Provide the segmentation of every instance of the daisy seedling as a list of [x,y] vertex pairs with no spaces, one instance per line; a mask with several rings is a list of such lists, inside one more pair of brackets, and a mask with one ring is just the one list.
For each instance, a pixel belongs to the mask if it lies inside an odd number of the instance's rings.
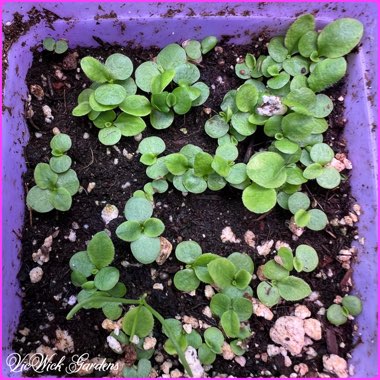
[[327,310],[327,317],[328,321],[336,326],[339,326],[346,323],[351,315],[354,317],[359,315],[362,311],[362,303],[360,299],[356,296],[346,295],[342,300],[342,305],[335,304],[331,305]]
[[150,166],[156,163],[158,156],[165,151],[166,147],[165,142],[161,138],[154,136],[148,137],[143,139],[139,144],[138,148],[138,152],[141,153],[140,162],[145,165]]
[[298,301],[310,295],[311,291],[310,286],[303,280],[295,276],[289,275],[292,270],[299,272],[312,272],[318,265],[319,261],[317,253],[313,248],[307,245],[301,245],[296,248],[295,256],[290,248],[284,247],[280,248],[276,257],[265,264],[263,268],[263,275],[271,282],[265,281],[261,282],[257,288],[257,295],[261,302],[267,306],[271,307],[277,304],[282,298],[288,301]]
[[45,50],[49,51],[54,52],[57,54],[61,54],[65,53],[68,49],[68,45],[66,41],[62,39],[57,40],[57,41],[50,37],[48,37],[43,40],[43,46]]
[[35,167],[34,174],[34,178],[36,185],[30,189],[27,195],[26,202],[29,208],[41,213],[45,213],[55,209],[59,211],[67,211],[71,208],[72,202],[72,197],[79,191],[79,181],[75,171],[70,169],[72,160],[66,153],[71,147],[72,143],[69,136],[61,133],[53,137],[50,143],[52,157],[48,163],[40,163]]
[[133,197],[125,204],[124,214],[127,221],[121,224],[116,230],[116,234],[120,239],[131,243],[131,251],[136,260],[144,264],[149,264],[155,261],[160,251],[161,247],[159,236],[164,232],[165,226],[162,221],[156,218],[152,218],[153,210],[152,203],[145,198],[141,197]]

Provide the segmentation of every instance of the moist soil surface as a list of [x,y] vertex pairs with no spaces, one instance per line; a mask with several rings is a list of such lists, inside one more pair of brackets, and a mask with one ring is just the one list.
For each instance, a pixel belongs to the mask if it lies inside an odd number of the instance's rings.
[[[90,83],[81,71],[63,69],[63,59],[74,51],[61,55],[35,51],[33,64],[27,76],[28,87],[33,84],[43,85],[45,96],[41,102],[32,96],[33,119],[28,119],[31,138],[24,152],[28,168],[24,176],[25,190],[34,186],[33,169],[40,162],[48,162],[50,155],[49,143],[55,128],[70,135],[74,144],[69,153],[73,160],[73,169],[77,172],[83,191],[74,196],[72,208],[66,213],[54,211],[41,215],[25,208],[25,223],[22,235],[21,267],[18,277],[20,282],[23,310],[21,314],[18,331],[28,327],[30,333],[25,337],[18,332],[13,344],[14,351],[24,354],[34,351],[42,344],[54,348],[57,329],[66,330],[74,341],[74,352],[67,354],[57,350],[58,356],[66,355],[67,360],[74,354],[88,353],[90,358],[98,356],[113,361],[122,358],[110,349],[105,341],[109,333],[100,326],[105,317],[100,310],[80,311],[70,322],[65,319],[71,307],[68,303],[70,297],[79,292],[70,282],[69,259],[75,252],[85,250],[86,244],[94,234],[105,229],[110,230],[116,249],[115,265],[121,270],[121,279],[128,288],[127,298],[136,298],[147,292],[149,303],[167,318],[192,316],[216,327],[218,322],[203,315],[202,309],[209,304],[201,285],[194,297],[177,291],[172,283],[173,275],[182,267],[173,254],[163,265],[139,265],[131,254],[128,244],[116,238],[115,229],[124,220],[122,212],[126,201],[149,180],[136,152],[138,142],[133,138],[124,138],[114,147],[107,147],[99,143],[97,136],[98,131],[86,117],[78,118],[71,115],[79,93]],[[273,256],[274,246],[266,259],[244,242],[244,235],[247,230],[254,231],[257,246],[269,240],[288,242],[293,249],[299,244],[309,244],[317,250],[321,264],[313,273],[300,274],[319,295],[319,299],[301,301],[322,324],[323,338],[310,346],[318,353],[314,358],[303,352],[300,356],[291,357],[292,365],[286,368],[283,355],[269,357],[265,362],[261,356],[272,342],[269,336],[269,331],[277,317],[293,315],[295,304],[283,302],[272,308],[275,318],[271,321],[253,316],[250,321],[253,334],[246,357],[246,365],[242,367],[234,361],[226,361],[220,355],[208,372],[209,376],[253,377],[291,375],[297,363],[305,363],[309,366],[308,378],[323,372],[322,356],[334,352],[345,359],[353,346],[353,322],[337,328],[327,322],[323,309],[331,305],[336,296],[345,294],[352,273],[342,268],[336,257],[341,249],[350,247],[355,231],[354,227],[334,227],[330,225],[322,232],[306,230],[296,243],[288,226],[290,213],[278,207],[265,215],[255,215],[244,207],[241,200],[241,191],[228,187],[218,192],[207,191],[201,195],[190,194],[186,196],[171,187],[167,193],[155,196],[155,216],[161,218],[166,226],[164,235],[175,246],[179,241],[191,239],[199,242],[204,252],[211,252],[226,256],[235,251],[246,252],[253,258],[256,268]],[[206,55],[201,65],[201,80],[211,87],[210,97],[204,105],[193,109],[184,116],[176,116],[174,124],[167,130],[157,131],[148,126],[142,136],[157,135],[166,141],[167,153],[176,152],[185,144],[192,143],[213,154],[217,142],[207,136],[203,129],[205,121],[220,110],[219,106],[226,92],[244,83],[235,74],[233,68],[238,57],[250,52],[256,55],[266,52],[265,35],[244,46],[234,46],[224,39],[216,50]],[[330,220],[347,216],[353,201],[350,196],[350,188],[348,179],[337,189],[325,190],[311,184],[305,187],[315,203],[324,210]],[[344,92],[344,84],[340,83],[328,92],[335,105],[334,111],[329,117],[329,129],[325,137],[337,153],[346,150],[342,134],[344,128],[343,103],[337,100]],[[99,48],[75,50],[79,58],[89,55],[103,59],[113,52],[123,52],[132,59],[135,67],[142,62],[153,58],[158,53],[158,48],[122,47],[103,44]],[[54,240],[49,262],[42,264],[44,274],[40,282],[32,284],[29,277],[30,270],[38,265],[31,258],[47,237],[56,231],[60,232]],[[268,144],[264,137],[258,132],[239,145],[239,161],[243,161],[248,148],[254,152]],[[106,226],[101,217],[101,211],[107,203],[118,206],[121,215]],[[157,323],[153,334],[158,340],[156,349],[173,362],[173,368],[183,369],[176,359],[167,355],[162,348],[165,338]],[[228,225],[241,243],[221,242],[221,232]],[[46,104],[52,109],[54,120],[49,124],[45,122],[41,107]],[[56,69],[62,69],[65,79],[56,78]],[[90,182],[95,182],[95,188],[89,193],[86,188]],[[163,290],[153,289],[153,283],[162,283]],[[71,230],[76,233],[76,241],[68,239]],[[124,149],[134,155],[131,159],[122,154]],[[91,376],[105,376],[107,373],[95,372]],[[162,376],[159,365],[152,359],[153,364]],[[253,290],[260,281],[256,278],[252,283]],[[32,371],[27,376],[40,376]],[[207,114],[206,108],[211,108],[211,115]],[[52,371],[53,375],[66,375]]]

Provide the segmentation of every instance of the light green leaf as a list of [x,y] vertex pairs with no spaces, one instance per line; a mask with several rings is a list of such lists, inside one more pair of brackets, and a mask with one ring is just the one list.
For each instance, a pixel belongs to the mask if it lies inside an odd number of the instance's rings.
[[92,110],[88,101],[84,101],[86,102],[79,103],[72,111],[72,115],[75,116],[79,117],[82,116],[89,114],[91,111]]
[[220,156],[224,158],[225,160],[230,161],[235,161],[238,156],[239,153],[237,148],[234,144],[230,143],[227,143],[217,147],[215,154]]
[[316,144],[311,148],[310,152],[310,156],[313,161],[322,165],[324,165],[330,162],[334,157],[334,152],[330,147],[330,146],[324,143],[318,143],[320,144]]
[[260,301],[265,305],[269,307],[271,307],[277,304],[280,300],[280,295],[277,287],[274,286],[267,282],[263,281],[258,285],[257,290],[257,294]]
[[182,47],[177,44],[172,44],[168,45],[159,52],[156,59],[157,64],[161,66],[166,70],[171,69],[176,69],[181,63],[186,63],[187,59],[186,52]]
[[208,153],[204,152],[200,152],[195,155],[194,162],[194,173],[196,176],[203,177],[213,172],[213,170],[211,166],[213,159],[213,157]]
[[238,164],[233,165],[229,174],[226,178],[227,182],[234,185],[238,185],[244,182],[247,178],[246,168],[246,164],[242,163],[238,163]]
[[289,276],[289,271],[284,268],[284,267],[280,265],[274,260],[270,260],[264,265],[263,269],[263,273],[265,277],[271,280],[281,280]]
[[207,265],[208,271],[214,283],[220,288],[224,288],[231,285],[232,281],[234,280],[234,276],[236,272],[236,267],[232,262],[225,258],[219,258],[214,260],[213,260]]
[[209,365],[213,363],[216,359],[216,354],[204,343],[199,347],[198,352],[198,356],[201,363],[205,365]]
[[94,282],[96,288],[102,291],[106,291],[110,290],[116,285],[119,280],[120,274],[118,269],[114,267],[105,267],[100,269],[98,273],[95,275]]
[[298,301],[307,297],[311,294],[311,290],[309,285],[303,280],[299,278],[292,276],[286,277],[288,278],[283,279],[276,284],[279,290],[281,297],[288,301]]
[[165,164],[170,173],[171,173],[175,175],[183,175],[187,170],[189,166],[187,157],[186,156],[180,153],[174,153],[167,155],[165,158]]
[[223,136],[228,132],[229,128],[229,126],[227,122],[218,115],[213,116],[213,117],[206,121],[205,126],[205,131],[210,137],[215,138],[219,138]]
[[144,306],[139,306],[129,310],[125,315],[123,319],[122,326],[123,331],[128,335],[131,336],[131,334],[137,335],[139,338],[143,338],[149,335],[153,329],[154,325],[154,320],[151,312]]
[[210,327],[205,330],[204,335],[204,339],[206,344],[214,353],[219,354],[222,352],[222,346],[224,342],[224,337],[222,333],[218,328],[214,327]]
[[350,18],[341,18],[330,23],[322,30],[318,37],[318,52],[320,56],[325,56],[329,58],[336,58],[341,57],[349,53],[360,41],[363,35],[363,24],[358,20]]
[[298,55],[287,59],[283,62],[283,69],[289,74],[294,77],[294,76],[299,75],[305,75],[309,73],[309,61],[303,57]]
[[220,318],[223,314],[231,308],[232,302],[231,298],[226,295],[221,293],[216,293],[212,298],[210,304],[210,306],[212,313]]
[[131,251],[136,260],[143,264],[150,264],[154,262],[158,256],[161,250],[160,239],[156,237],[153,238],[143,235],[137,240],[132,242],[130,248],[131,246]]
[[239,87],[236,93],[236,105],[238,109],[242,112],[252,112],[257,103],[258,99],[258,92],[255,86],[249,83],[246,83]]
[[342,302],[342,306],[348,311],[350,315],[355,316],[359,315],[362,311],[362,303],[360,299],[358,297],[350,295],[347,295],[343,297]]
[[308,58],[312,55],[313,52],[317,51],[317,42],[318,34],[316,31],[312,30],[303,35],[300,39],[298,43],[298,48],[299,52],[303,57]]
[[131,197],[126,203],[124,211],[124,214],[127,220],[136,221],[142,223],[151,217],[153,213],[153,208],[152,204],[148,200],[141,198]]
[[200,284],[200,281],[195,274],[193,269],[186,269],[176,272],[176,273],[173,280],[174,282],[175,287],[179,290],[185,292],[190,292],[196,289],[197,289]]
[[246,298],[242,297],[237,297],[233,299],[233,300],[232,306],[238,317],[241,322],[249,320],[249,319],[252,315],[253,310],[252,306],[252,302]]
[[75,253],[70,259],[69,263],[71,271],[76,271],[80,273],[87,278],[88,277],[92,275],[93,271],[95,268],[94,264],[91,262],[89,257],[87,253],[87,251],[82,251]]
[[165,230],[165,226],[163,222],[160,219],[156,218],[149,218],[144,222],[143,227],[143,232],[146,236],[151,237],[157,237],[161,235],[164,231]]
[[328,223],[328,220],[326,214],[322,211],[318,209],[313,209],[308,211],[309,216],[310,214],[310,219],[307,225],[308,228],[314,231],[320,231],[324,229]]
[[310,246],[304,244],[300,244],[296,249],[296,252],[295,257],[299,260],[302,265],[302,271],[307,272],[311,272],[317,268],[319,261],[318,255],[314,248]]
[[116,126],[120,131],[122,136],[130,137],[131,136],[135,136],[145,130],[146,126],[145,122],[141,117],[129,115],[125,113],[121,113],[114,122],[114,126]]
[[133,71],[133,66],[132,62],[128,57],[120,53],[116,53],[109,56],[106,60],[105,65],[108,70],[112,75],[113,79],[120,80],[124,80],[128,79],[131,75]]
[[191,88],[195,88],[199,90],[200,90],[201,93],[200,94],[196,99],[192,101],[192,106],[197,106],[201,105],[205,103],[209,97],[210,91],[209,87],[204,83],[202,82],[197,82],[192,85]]
[[61,39],[56,42],[56,43],[54,51],[58,54],[62,54],[68,50],[68,43],[64,40]]
[[308,78],[308,84],[311,89],[316,92],[320,92],[333,85],[337,82],[344,77],[347,69],[347,61],[343,58],[328,58],[324,60],[317,63],[313,71]]
[[72,202],[72,198],[70,194],[65,188],[61,187],[56,190],[52,191],[50,195],[50,202],[54,207],[56,209],[60,211],[67,211],[71,208]]
[[175,255],[178,260],[184,263],[189,264],[193,263],[202,253],[202,250],[200,246],[197,242],[193,241],[183,241],[177,245],[177,247],[175,251]]
[[201,41],[201,44],[202,54],[206,54],[212,50],[216,45],[218,41],[216,37],[214,36],[208,36]]
[[299,210],[301,209],[306,210],[310,207],[310,200],[308,196],[304,193],[300,192],[295,192],[295,193],[291,195],[288,199],[288,207],[290,211],[294,214]]
[[264,213],[268,211],[274,207],[276,203],[276,191],[273,189],[267,189],[260,186],[254,183],[244,189],[242,196],[243,203],[246,208],[252,212],[259,214]]
[[94,92],[95,100],[102,105],[117,105],[123,102],[127,95],[125,89],[121,85],[115,84],[105,84],[98,87]]
[[269,79],[267,82],[267,86],[272,89],[278,89],[282,88],[288,83],[290,79],[290,75],[286,72],[281,72],[281,73],[273,78]]
[[138,66],[135,72],[135,78],[136,84],[142,91],[147,92],[151,92],[151,87],[152,81],[156,76],[160,75],[160,72],[158,66],[155,62],[150,61],[142,63],[140,66]]
[[150,122],[153,128],[160,130],[161,129],[165,129],[167,128],[173,123],[174,119],[174,115],[172,111],[168,112],[169,113],[164,113],[154,109],[152,109],[150,116]]
[[189,169],[183,176],[183,184],[184,186],[187,190],[188,191],[192,193],[199,194],[203,192],[207,189],[207,181],[202,178],[198,176],[196,176],[193,169]]
[[253,274],[254,268],[254,264],[250,256],[245,253],[235,252],[228,256],[228,260],[232,262],[235,266],[237,270],[245,269],[248,273]]
[[140,223],[136,221],[131,220],[123,223],[118,226],[116,230],[116,235],[117,235],[119,239],[129,242],[135,241],[135,240],[139,239],[142,233],[142,228]]
[[49,161],[50,168],[55,172],[60,174],[65,172],[70,168],[72,163],[72,159],[67,155],[63,155],[59,157],[51,157]]
[[240,330],[240,324],[238,316],[236,312],[232,310],[230,310],[223,313],[220,323],[226,335],[231,338],[238,337]]
[[173,79],[174,82],[181,85],[185,84],[187,85],[191,85],[199,80],[200,76],[200,73],[198,67],[191,63],[183,63],[175,68],[175,75]]
[[315,163],[308,165],[303,172],[303,176],[307,179],[314,179],[321,175],[323,172],[323,167],[318,163]]
[[34,173],[34,179],[38,187],[43,190],[46,189],[54,189],[55,186],[58,180],[58,175],[50,168],[49,164],[43,163],[38,163],[35,168]]
[[108,82],[108,81],[112,79],[110,74],[105,66],[95,58],[89,56],[81,59],[80,65],[83,71],[89,79],[95,82],[102,83]]
[[104,145],[105,145],[109,146],[114,145],[120,141],[122,134],[120,129],[116,127],[107,127],[109,128],[104,128],[99,131],[98,136],[100,142]]
[[308,32],[315,30],[315,23],[314,16],[310,14],[307,14],[300,17],[294,22],[291,25],[287,31],[284,43],[290,54],[297,52],[298,43],[301,37]]
[[[266,188],[277,188],[284,184],[286,180],[285,162],[283,158],[277,153],[271,152],[262,152],[254,155],[250,160],[247,165],[247,174],[249,178],[260,186]],[[269,195],[269,192],[262,195]]]
[[45,213],[55,209],[50,200],[51,198],[51,191],[46,189],[44,190],[38,187],[39,186],[34,186],[28,191],[26,202],[28,206],[29,207],[34,210],[41,213]]
[[114,246],[110,238],[106,232],[102,231],[94,235],[88,244],[87,248],[87,252],[90,260],[98,269],[105,267],[111,264],[114,258],[115,252]]
[[334,304],[327,309],[327,311],[326,316],[330,323],[334,324],[335,326],[339,326],[345,324],[348,320],[348,318],[343,309],[340,305]]
[[340,184],[341,179],[340,174],[334,167],[327,167],[323,169],[323,173],[319,176],[318,176],[316,180],[319,185],[320,186],[326,189],[332,189],[336,187]]
[[126,113],[130,115],[137,116],[145,116],[150,114],[151,110],[151,106],[149,101],[145,96],[137,95],[130,95],[125,98],[123,102],[119,105],[119,108]]
[[309,212],[303,209],[299,209],[294,215],[294,218],[295,222],[298,227],[306,227],[309,223],[311,219]]
[[268,45],[268,52],[272,59],[277,62],[282,62],[286,59],[288,54],[288,50],[284,45],[284,37],[280,36],[279,37],[275,37],[271,39]]
[[56,184],[59,187],[63,187],[69,192],[71,196],[75,195],[79,189],[80,184],[75,171],[71,169],[70,169],[66,172],[58,175],[58,180]]

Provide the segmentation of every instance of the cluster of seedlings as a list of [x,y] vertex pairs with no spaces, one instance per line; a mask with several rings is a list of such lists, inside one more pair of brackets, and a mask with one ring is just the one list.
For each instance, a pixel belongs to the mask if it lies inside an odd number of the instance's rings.
[[[236,75],[245,81],[241,86],[226,93],[219,111],[204,124],[205,133],[219,142],[215,153],[211,154],[192,144],[185,145],[177,152],[164,155],[167,146],[161,138],[154,136],[145,138],[139,143],[140,162],[146,166],[146,174],[151,179],[126,202],[124,213],[126,220],[116,230],[117,238],[129,243],[134,259],[145,265],[155,262],[162,248],[160,238],[165,229],[164,223],[154,216],[154,194],[167,192],[171,183],[179,192],[199,194],[207,190],[218,191],[228,185],[242,191],[242,201],[246,208],[256,214],[266,213],[278,204],[292,214],[291,220],[299,227],[321,232],[329,222],[324,211],[312,206],[304,185],[315,180],[321,188],[335,189],[344,178],[331,164],[335,153],[324,141],[324,133],[329,128],[326,118],[333,110],[332,100],[322,92],[344,77],[347,67],[345,56],[360,42],[364,28],[359,21],[347,18],[336,20],[317,32],[313,15],[303,15],[292,24],[285,35],[272,38],[268,46],[268,54],[257,57],[250,53],[235,68]],[[293,251],[287,247],[279,248],[275,257],[265,263],[257,275],[261,281],[255,290],[250,286],[255,270],[254,262],[246,253],[234,252],[227,257],[204,251],[196,241],[183,241],[175,248],[175,256],[184,266],[174,276],[173,283],[178,290],[186,293],[194,291],[203,283],[212,286],[216,293],[210,299],[210,310],[219,322],[217,327],[208,327],[202,335],[196,331],[186,332],[179,320],[164,318],[149,305],[145,294],[136,300],[126,299],[127,287],[120,280],[119,270],[111,265],[115,257],[115,250],[111,238],[104,232],[98,232],[89,243],[86,250],[74,254],[70,261],[72,283],[81,289],[77,296],[78,303],[67,316],[69,320],[82,309],[101,309],[108,320],[117,321],[122,317],[122,328],[109,336],[114,351],[121,354],[123,346],[132,345],[136,354],[135,361],[123,371],[123,377],[147,377],[151,370],[150,360],[155,349],[144,349],[143,340],[152,334],[156,318],[168,338],[163,347],[169,355],[177,355],[188,375],[197,374],[193,356],[203,365],[211,365],[222,352],[223,343],[227,341],[235,355],[242,356],[248,348],[247,342],[253,334],[248,323],[253,314],[252,297],[256,297],[269,309],[283,301],[301,301],[312,293],[312,288],[297,273],[314,271],[319,265],[318,252],[309,245],[301,244]],[[99,130],[98,139],[103,145],[115,145],[121,138],[139,135],[147,126],[145,118],[149,118],[149,125],[156,129],[170,128],[176,115],[184,115],[193,107],[201,106],[209,98],[209,87],[200,80],[199,64],[205,55],[215,47],[218,39],[209,36],[202,41],[189,40],[180,45],[172,43],[160,51],[154,60],[142,63],[135,70],[129,57],[118,53],[110,55],[104,63],[92,57],[81,59],[81,69],[93,83],[79,94],[77,105],[72,112],[76,117],[87,116]],[[41,213],[53,210],[68,211],[80,182],[71,167],[71,159],[66,153],[71,147],[70,136],[59,134],[51,140],[52,157],[49,163],[39,163],[35,169],[35,186],[28,192],[27,203],[30,208]],[[327,319],[337,327],[361,312],[361,302],[356,296],[345,296],[341,305],[332,305],[327,312]],[[252,155],[247,163],[238,162],[239,143],[253,135],[260,127],[269,140],[267,146]],[[50,39],[43,42],[46,50],[63,53],[62,42]]]

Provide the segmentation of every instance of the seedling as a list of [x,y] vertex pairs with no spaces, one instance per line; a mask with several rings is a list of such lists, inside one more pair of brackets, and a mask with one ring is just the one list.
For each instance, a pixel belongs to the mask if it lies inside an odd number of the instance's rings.
[[300,278],[290,275],[290,273],[293,269],[299,272],[312,272],[318,265],[319,261],[317,253],[313,248],[307,245],[301,245],[297,247],[295,257],[294,257],[291,249],[284,247],[280,248],[277,255],[274,260],[270,260],[263,266],[263,275],[272,282],[265,281],[261,282],[257,289],[257,295],[261,302],[267,306],[271,307],[277,304],[282,298],[288,301],[298,301],[310,295],[311,291],[310,287],[305,281]]
[[45,50],[49,51],[54,52],[57,54],[61,54],[65,53],[68,49],[68,45],[66,41],[62,39],[57,40],[57,41],[50,37],[48,37],[43,40],[43,46]]
[[50,159],[49,164],[45,163],[38,163],[34,171],[34,178],[36,185],[30,189],[27,195],[26,202],[29,208],[41,213],[45,213],[55,209],[59,211],[67,211],[71,208],[72,202],[72,197],[79,191],[79,182],[75,171],[70,169],[72,161],[66,153],[71,147],[72,143],[69,136],[61,133],[53,137],[50,143],[53,157]]
[[354,296],[346,295],[342,300],[342,305],[335,304],[331,305],[327,310],[327,317],[328,321],[336,326],[339,326],[346,323],[351,315],[354,317],[359,315],[362,311],[362,302],[358,297]]
[[166,147],[165,142],[161,138],[154,136],[145,138],[141,141],[138,148],[138,152],[141,153],[140,162],[145,165],[150,166],[156,163],[158,156],[165,151]]
[[121,224],[116,230],[116,234],[120,239],[131,243],[131,251],[136,260],[144,264],[149,264],[155,261],[161,249],[160,240],[159,236],[164,232],[165,226],[162,221],[156,218],[152,218],[153,210],[152,203],[145,198],[139,197],[133,197],[125,204],[124,214],[127,221]]
[[123,377],[128,378],[148,378],[150,374],[152,367],[150,361],[146,359],[140,359],[138,362],[137,366],[127,367],[126,366],[123,370]]
[[[127,291],[125,285],[119,281],[119,272],[116,268],[111,266],[115,256],[115,250],[112,241],[105,232],[97,232],[89,242],[86,251],[77,252],[70,258],[70,267],[72,271],[71,280],[74,285],[83,288],[77,296],[78,302],[66,317],[69,321],[82,309],[101,309],[106,317],[112,320],[116,320],[120,318],[123,312],[122,305],[135,305],[123,316],[122,327],[123,332],[113,336],[124,344],[132,342],[134,337],[143,338],[149,335],[153,330],[155,317],[163,327],[163,332],[167,335],[187,372],[191,377],[192,374],[182,350],[177,343],[174,331],[162,316],[147,303],[145,295],[138,300],[123,298]],[[148,365],[140,360],[137,370],[146,373]],[[133,373],[127,371],[129,375]]]

